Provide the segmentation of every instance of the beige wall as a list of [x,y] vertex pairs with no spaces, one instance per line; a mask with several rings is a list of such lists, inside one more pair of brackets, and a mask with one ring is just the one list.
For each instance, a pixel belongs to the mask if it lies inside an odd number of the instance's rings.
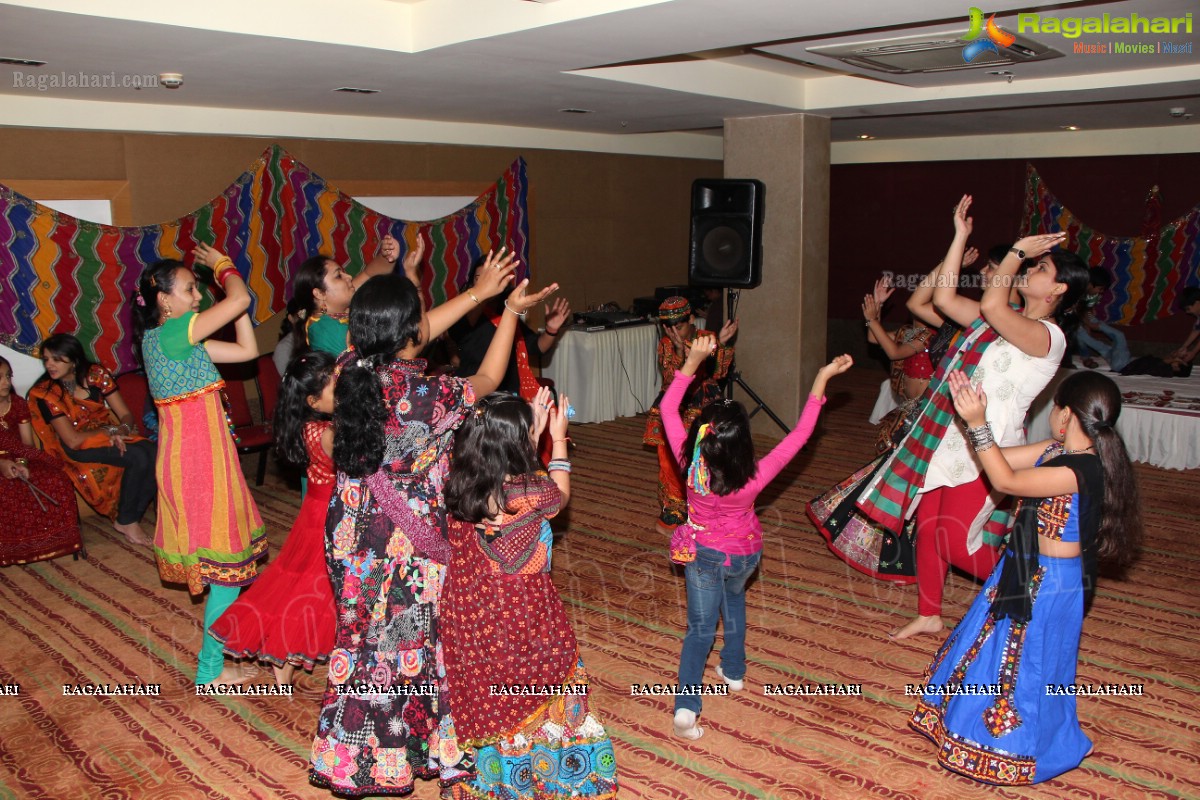
[[613,300],[626,307],[634,297],[653,293],[654,286],[686,283],[690,184],[697,177],[721,177],[721,161],[531,149],[198,135],[180,135],[0,128],[0,182],[60,180],[128,182],[128,220],[116,219],[117,224],[151,224],[180,217],[209,202],[249,166],[274,140],[330,182],[372,180],[492,183],[518,155],[527,159],[530,190],[532,258],[536,284],[558,281],[575,309]]

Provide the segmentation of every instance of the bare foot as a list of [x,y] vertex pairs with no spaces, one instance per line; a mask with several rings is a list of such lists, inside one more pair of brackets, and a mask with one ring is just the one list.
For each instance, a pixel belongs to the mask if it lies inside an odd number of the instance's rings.
[[284,686],[293,684],[296,678],[297,666],[291,663],[287,663],[283,667],[275,666],[273,668],[275,680],[278,685]]
[[940,616],[918,616],[902,627],[893,631],[888,636],[894,640],[903,640],[922,633],[937,633],[943,630],[944,626]]
[[113,528],[123,535],[131,545],[138,546],[144,546],[150,544],[151,540],[147,538],[139,522],[125,524],[113,523]]

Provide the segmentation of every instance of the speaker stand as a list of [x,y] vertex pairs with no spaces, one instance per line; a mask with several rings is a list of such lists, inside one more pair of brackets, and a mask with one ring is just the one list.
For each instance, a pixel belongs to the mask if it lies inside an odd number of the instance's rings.
[[[785,435],[791,432],[790,427],[783,422],[768,405],[751,387],[743,378],[741,372],[737,367],[735,346],[735,356],[725,386],[726,399],[732,399],[734,384],[738,386],[754,401],[755,405],[748,415],[751,419],[761,410],[784,431]],[[734,289],[727,289],[726,321],[736,319],[736,311],[741,292]]]

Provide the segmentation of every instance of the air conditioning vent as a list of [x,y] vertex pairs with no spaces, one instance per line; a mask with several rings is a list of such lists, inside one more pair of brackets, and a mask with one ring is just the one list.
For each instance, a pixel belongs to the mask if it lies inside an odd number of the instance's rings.
[[[938,72],[1000,66],[1063,57],[1062,53],[1042,44],[1020,36],[1006,48],[1000,48],[999,53],[983,51],[970,63],[965,62],[962,53],[964,46],[969,43],[958,38],[952,32],[933,36],[911,36],[857,43],[820,46],[808,48],[808,52],[842,61],[858,68],[895,74]],[[957,36],[967,35],[965,30]]]

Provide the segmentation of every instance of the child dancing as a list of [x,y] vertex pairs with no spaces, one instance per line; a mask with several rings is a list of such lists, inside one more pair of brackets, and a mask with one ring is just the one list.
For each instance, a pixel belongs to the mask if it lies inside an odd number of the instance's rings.
[[[1083,617],[1095,588],[1097,560],[1130,561],[1140,529],[1136,483],[1125,447],[1114,427],[1122,402],[1116,383],[1097,372],[1080,371],[1060,384],[1053,400],[1054,439],[1017,447],[996,448],[985,414],[987,397],[960,372],[950,374],[954,406],[967,425],[969,438],[992,486],[1020,498],[1008,548],[969,610],[938,651],[922,680],[925,690],[909,725],[938,745],[938,761],[948,769],[986,783],[1014,786],[1041,782],[1076,768],[1093,747],[1079,725],[1073,692]],[[998,694],[972,694],[971,685],[998,686]]]
[[298,667],[311,671],[316,663],[327,660],[333,646],[336,623],[334,599],[325,558],[325,521],[335,476],[332,463],[333,429],[334,355],[317,349],[293,358],[282,382],[274,422],[276,445],[281,459],[307,470],[308,488],[296,520],[278,557],[250,588],[213,624],[210,634],[223,643],[226,653],[236,658],[249,658],[272,663],[279,684],[291,684]]
[[[570,499],[570,463],[567,459],[567,397],[554,406],[548,388],[541,388],[530,404],[516,396],[497,392],[481,400],[456,436],[453,466],[445,489],[452,553],[442,598],[443,644],[447,677],[459,744],[476,748],[476,777],[454,786],[456,798],[607,798],[617,796],[616,760],[608,734],[590,711],[588,680],[567,614],[550,576],[548,543],[540,536],[543,522],[557,515]],[[548,475],[542,470],[535,447],[548,422],[553,446]],[[510,688],[536,685],[565,688],[558,696],[516,691],[496,695],[491,688],[497,684]]]
[[[680,659],[678,682],[680,686],[700,685],[719,617],[724,619],[724,644],[717,673],[734,691],[742,689],[745,672],[745,585],[758,565],[762,547],[762,528],[754,508],[758,495],[809,440],[818,418],[828,380],[852,367],[852,357],[843,354],[819,370],[796,428],[756,464],[749,418],[741,402],[715,401],[704,408],[688,434],[680,414],[680,405],[698,369],[717,348],[717,340],[707,333],[696,338],[662,401],[662,417],[671,451],[686,473],[688,524],[677,531],[672,544],[672,558],[685,562],[689,556],[679,553],[675,543],[694,537],[694,553],[685,568],[688,624]],[[699,739],[704,731],[696,722],[701,709],[700,695],[676,695],[673,733],[685,739]]]

